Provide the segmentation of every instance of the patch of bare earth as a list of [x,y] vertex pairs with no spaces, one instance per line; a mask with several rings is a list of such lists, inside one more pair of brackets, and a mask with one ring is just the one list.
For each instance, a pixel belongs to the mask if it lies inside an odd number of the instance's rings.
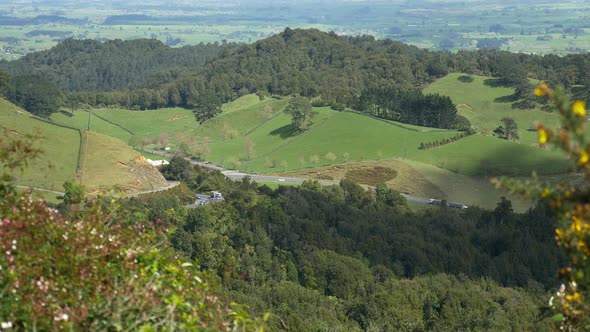
[[387,160],[383,161],[357,162],[328,166],[319,168],[296,171],[285,174],[281,173],[282,176],[299,177],[317,180],[331,180],[338,181],[345,178],[359,184],[373,186],[380,183],[385,183],[388,187],[400,192],[420,197],[429,197],[446,198],[447,195],[435,184],[430,181],[410,165],[400,160]]
[[132,181],[127,187],[133,191],[155,190],[166,187],[169,185],[157,168],[148,163],[146,158],[143,156],[139,156],[128,163],[129,170],[132,176]]
[[186,118],[190,116],[188,115],[177,114],[177,115],[172,116],[166,119],[165,118],[165,122],[171,122],[176,120]]

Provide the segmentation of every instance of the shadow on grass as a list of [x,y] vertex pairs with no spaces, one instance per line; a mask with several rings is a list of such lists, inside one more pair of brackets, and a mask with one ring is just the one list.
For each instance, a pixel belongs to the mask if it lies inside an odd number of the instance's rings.
[[500,79],[495,79],[489,78],[491,79],[485,79],[484,81],[484,85],[492,87],[503,87],[506,85],[502,84],[502,83]]
[[508,95],[495,98],[494,101],[496,103],[510,103],[515,102],[519,99],[513,94],[509,95]]
[[296,127],[292,124],[289,124],[282,127],[276,129],[270,132],[271,135],[275,136],[279,135],[282,139],[286,139],[297,135],[299,132]]

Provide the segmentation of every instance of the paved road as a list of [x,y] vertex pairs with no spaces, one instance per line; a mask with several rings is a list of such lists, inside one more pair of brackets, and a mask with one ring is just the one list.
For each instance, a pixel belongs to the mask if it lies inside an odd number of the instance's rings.
[[[168,182],[168,186],[166,187],[150,190],[128,194],[125,195],[129,197],[144,194],[156,192],[163,191],[174,188],[175,187],[181,183],[177,181],[166,181]],[[30,189],[38,191],[46,192],[62,196],[66,194],[63,192],[51,190],[40,188],[28,186],[19,185],[15,185],[15,187],[25,189]]]
[[127,194],[126,196],[130,197],[145,194],[163,191],[171,189],[175,187],[181,183],[178,181],[167,181],[169,186],[156,189],[138,192]]
[[[191,164],[214,170],[220,171],[229,178],[236,180],[242,179],[243,177],[247,176],[256,181],[274,182],[283,183],[287,182],[300,184],[309,179],[288,177],[264,175],[249,174],[231,170],[226,170],[222,167],[208,163],[191,160],[190,158],[183,157],[184,159],[189,161]],[[410,202],[421,204],[429,204],[430,200],[426,198],[417,197],[402,193],[402,195]],[[146,150],[147,152],[168,157],[172,157],[176,155],[155,150]],[[333,181],[319,180],[318,182],[322,185],[334,185],[339,183],[337,181]]]

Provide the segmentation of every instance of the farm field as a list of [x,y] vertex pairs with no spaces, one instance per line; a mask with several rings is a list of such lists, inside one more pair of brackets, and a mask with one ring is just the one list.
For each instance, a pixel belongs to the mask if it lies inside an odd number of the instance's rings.
[[142,155],[118,139],[104,135],[86,131],[84,139],[82,167],[80,179],[80,183],[85,186],[90,193],[94,193],[107,192],[113,189],[128,192],[156,189],[160,187],[164,187],[168,184],[155,168],[150,167],[146,167],[147,163]]
[[166,108],[158,110],[136,111],[117,109],[103,109],[93,110],[89,112],[83,111],[73,111],[61,112],[52,114],[51,118],[54,122],[70,126],[84,130],[88,128],[89,116],[90,118],[90,131],[99,133],[119,139],[129,144],[131,138],[135,136],[138,140],[149,139],[154,140],[160,138],[164,140],[174,142],[174,138],[178,138],[193,130],[198,124],[195,119],[192,111],[180,108]]
[[74,180],[76,176],[76,168],[78,157],[80,139],[78,131],[60,127],[29,117],[29,114],[5,100],[0,98],[0,125],[9,129],[15,135],[31,133],[37,130],[44,137],[36,144],[44,151],[36,159],[29,161],[28,165],[22,173],[17,171],[15,175],[15,184],[61,191],[63,183],[67,180]]
[[590,34],[585,24],[590,4],[580,1],[563,1],[550,3],[516,2],[445,1],[439,4],[433,1],[372,1],[368,4],[356,1],[341,2],[337,7],[326,1],[302,1],[298,2],[276,1],[269,5],[260,6],[257,2],[217,1],[163,5],[138,6],[138,1],[131,0],[127,2],[104,3],[99,6],[92,2],[81,1],[72,3],[54,2],[25,2],[0,4],[0,11],[4,19],[0,21],[0,59],[15,59],[30,52],[48,49],[64,38],[94,39],[99,40],[153,38],[173,46],[193,45],[199,43],[228,42],[251,43],[282,31],[286,28],[313,28],[345,35],[371,35],[380,39],[389,38],[429,49],[454,51],[490,47],[516,52],[546,54],[583,53],[590,48]]
[[89,127],[91,131],[114,137],[115,137],[127,143],[132,135],[126,131],[105,121],[98,117],[94,116],[92,112],[80,111],[69,112],[63,111],[51,115],[50,119],[56,123],[73,127],[81,130],[85,130]]
[[[399,170],[400,177],[389,184],[397,190],[421,197],[444,198],[492,208],[502,194],[487,182],[495,175],[528,176],[534,170],[539,174],[560,174],[568,171],[571,166],[570,162],[557,152],[543,150],[532,144],[509,142],[490,135],[476,134],[453,143],[426,150],[418,150],[421,142],[430,142],[457,135],[456,131],[414,126],[377,119],[351,112],[338,112],[328,107],[314,108],[318,113],[309,129],[304,134],[293,131],[290,116],[281,112],[289,99],[265,98],[262,102],[256,95],[247,95],[225,105],[221,114],[199,126],[190,111],[179,109],[165,109],[153,111],[93,110],[108,122],[92,116],[91,129],[130,141],[130,134],[124,128],[144,137],[152,137],[156,147],[163,147],[161,140],[164,135],[166,144],[177,152],[182,142],[187,143],[186,149],[191,154],[214,163],[245,172],[284,174],[288,172],[308,172],[307,177],[314,178],[313,174],[321,169],[354,163],[386,163]],[[508,112],[515,112],[492,100],[511,93],[510,89],[492,88],[483,84],[484,77],[476,77],[472,90],[453,98],[469,98],[466,102],[474,105],[468,112],[461,110],[479,128],[491,128]],[[87,112],[76,112],[75,116],[54,115],[56,121],[82,127],[87,125]],[[519,121],[529,121],[533,115],[540,114],[548,121],[554,121],[555,115],[538,111],[528,111]],[[443,78],[456,85],[465,84],[456,80],[456,75]],[[428,92],[434,92],[437,86],[445,86],[444,81],[434,83]],[[520,209],[527,207],[528,203],[520,204],[515,201],[515,206]],[[438,89],[439,93],[455,93],[455,91]],[[492,101],[485,112],[486,98]],[[476,99],[477,89],[485,92]],[[160,157],[142,153],[153,160]],[[536,140],[535,133],[531,133],[530,141]],[[413,179],[407,183],[401,179]]]
[[192,111],[180,108],[164,108],[166,109],[139,111],[134,111],[118,109],[102,109],[94,111],[96,115],[108,120],[130,131],[135,135],[144,138],[157,138],[164,132],[170,135],[178,133],[183,133],[194,129],[198,124],[195,119]]
[[270,121],[275,116],[285,107],[288,102],[288,98],[284,98],[279,100],[272,98],[266,98],[261,102],[257,96],[250,94],[242,97],[232,102],[223,105],[221,114],[205,122],[199,127],[194,130],[193,134],[200,137],[208,137],[211,142],[218,142],[245,135],[266,121]]
[[504,140],[492,136],[474,135],[453,143],[424,151],[414,150],[407,158],[465,175],[476,176],[492,176],[496,175],[525,176],[530,175],[533,170],[540,174],[547,174],[566,173],[573,165],[561,153],[554,151],[547,151],[539,148]]
[[[229,141],[211,145],[207,159],[216,162],[222,162],[222,156],[243,159],[243,167],[256,172],[275,172],[279,169],[290,170],[305,168],[314,168],[324,165],[340,163],[344,161],[387,159],[395,157],[402,157],[409,153],[409,149],[417,149],[422,140],[435,140],[456,135],[454,131],[437,131],[421,133],[406,129],[358,114],[345,112],[338,112],[326,107],[317,109],[318,115],[314,120],[314,125],[304,133],[295,135],[290,124],[290,118],[284,115],[278,116],[253,132],[249,136],[256,144],[256,152],[250,161],[244,159],[244,152],[238,153],[242,145],[237,141]],[[267,139],[271,139],[273,149],[268,152],[268,143]],[[326,158],[329,153],[335,155]]]
[[[37,144],[44,152],[36,159],[29,161],[28,165],[22,173],[17,171],[14,175],[16,184],[20,185],[59,191],[63,191],[63,183],[68,180],[79,180],[92,193],[104,192],[115,188],[125,191],[149,190],[168,185],[154,167],[148,167],[143,156],[118,138],[92,132],[82,132],[85,137],[84,144],[80,150],[80,136],[79,131],[58,126],[33,118],[26,112],[0,98],[0,124],[10,130],[10,134],[17,135],[28,133],[38,130],[43,137]],[[56,117],[64,124],[84,128],[82,119],[87,119],[88,112],[77,112],[78,117],[68,117],[61,114],[64,118]],[[95,121],[98,128],[107,133],[114,135],[121,133],[112,128],[117,128],[105,122]],[[81,171],[78,176],[77,172],[78,156],[82,150]],[[47,193],[35,192],[35,195],[42,195]]]
[[489,77],[470,75],[474,80],[469,83],[460,82],[457,78],[465,74],[457,73],[452,73],[436,81],[425,89],[424,93],[436,93],[450,97],[457,106],[458,114],[462,115],[469,119],[473,126],[481,133],[491,135],[494,129],[501,124],[500,120],[504,117],[512,117],[518,125],[518,132],[521,144],[534,144],[537,140],[536,131],[531,131],[534,127],[535,122],[540,121],[550,127],[556,126],[559,122],[558,114],[545,112],[537,109],[529,110],[513,109],[510,102],[500,102],[501,98],[514,94],[514,88],[494,87],[485,84],[486,80],[494,79]]

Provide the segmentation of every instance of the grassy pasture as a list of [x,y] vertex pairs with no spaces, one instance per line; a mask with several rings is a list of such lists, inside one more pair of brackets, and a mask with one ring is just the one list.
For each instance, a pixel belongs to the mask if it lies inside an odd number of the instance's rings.
[[[207,121],[194,131],[194,134],[200,137],[209,137],[211,142],[218,142],[245,135],[263,122],[268,121],[285,107],[288,102],[288,97],[280,100],[272,98],[266,98],[261,102],[256,95],[246,95],[232,102],[223,105],[221,114]],[[268,113],[263,112],[265,107],[270,107]]]
[[[358,114],[338,112],[328,108],[317,108],[319,113],[314,120],[314,125],[307,131],[301,134],[294,133],[290,124],[290,118],[285,115],[280,115],[256,129],[249,136],[256,144],[256,153],[252,160],[243,162],[243,168],[260,172],[276,172],[280,169],[291,170],[303,168],[314,168],[324,165],[340,163],[344,161],[386,159],[405,156],[412,150],[417,149],[421,142],[435,140],[456,135],[455,131],[416,132]],[[215,162],[220,162],[231,157],[239,159],[243,156],[243,143],[238,139],[211,145],[211,153],[206,157]],[[269,167],[269,163],[275,163],[274,167]],[[328,152],[334,155],[330,159]]]
[[141,111],[135,111],[119,109],[102,109],[93,111],[98,115],[129,130],[138,136],[145,138],[157,138],[161,133],[165,132],[171,135],[178,133],[184,133],[192,130],[199,125],[194,116],[191,110],[180,108],[165,108],[165,109]]
[[111,124],[96,116],[94,116],[92,112],[78,111],[73,111],[70,116],[60,112],[52,114],[50,118],[55,122],[61,124],[77,128],[81,130],[86,130],[90,124],[90,131],[91,131],[117,138],[127,143],[132,135],[128,132],[118,127]]
[[413,151],[409,158],[418,161],[462,174],[474,176],[492,176],[496,175],[527,176],[534,170],[540,174],[549,174],[564,173],[571,169],[572,163],[558,152],[543,150],[539,148],[500,139],[490,136],[474,135],[453,143],[424,151],[417,150]]
[[514,94],[514,88],[486,86],[485,81],[492,78],[473,75],[474,81],[470,83],[461,82],[457,78],[464,74],[454,73],[437,80],[425,89],[425,93],[436,93],[450,97],[457,106],[458,114],[462,115],[469,119],[474,127],[484,134],[491,134],[495,128],[502,124],[500,120],[504,117],[511,117],[516,121],[521,144],[534,144],[537,140],[536,131],[530,131],[534,126],[535,122],[540,121],[553,128],[560,122],[557,114],[536,110],[528,110],[512,109],[511,102],[502,102],[502,98]]
[[91,132],[85,132],[85,142],[82,175],[80,182],[90,190],[105,188],[111,188],[117,186],[123,189],[132,182],[133,178],[128,170],[127,163],[141,154],[115,138]]
[[37,144],[44,152],[36,159],[29,161],[28,166],[22,173],[18,171],[14,175],[16,184],[61,191],[63,182],[67,180],[74,180],[76,177],[76,168],[78,157],[79,145],[80,139],[77,131],[52,125],[29,117],[28,113],[3,99],[0,99],[0,125],[13,131],[12,134],[19,135],[32,132],[37,129],[43,137]]

